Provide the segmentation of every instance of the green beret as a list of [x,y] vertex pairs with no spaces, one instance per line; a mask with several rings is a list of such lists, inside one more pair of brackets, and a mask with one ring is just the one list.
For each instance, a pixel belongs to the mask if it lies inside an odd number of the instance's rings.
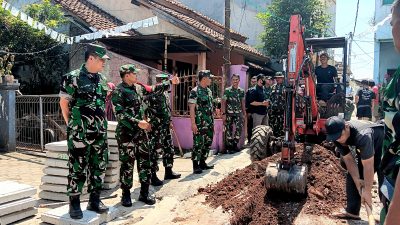
[[133,64],[125,64],[127,65],[122,65],[119,70],[120,73],[125,73],[123,74],[129,73],[131,72],[136,73],[140,71],[140,69],[137,69],[135,65]]
[[110,57],[106,55],[106,50],[103,46],[92,44],[88,44],[86,47],[86,51],[90,54],[94,54],[103,59],[110,59]]

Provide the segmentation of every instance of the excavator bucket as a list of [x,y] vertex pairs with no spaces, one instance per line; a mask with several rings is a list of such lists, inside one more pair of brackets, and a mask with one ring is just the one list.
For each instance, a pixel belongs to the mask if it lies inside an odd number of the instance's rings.
[[303,166],[293,165],[288,169],[290,170],[281,169],[278,163],[268,163],[266,170],[265,187],[269,190],[298,194],[306,194],[307,170],[307,166]]

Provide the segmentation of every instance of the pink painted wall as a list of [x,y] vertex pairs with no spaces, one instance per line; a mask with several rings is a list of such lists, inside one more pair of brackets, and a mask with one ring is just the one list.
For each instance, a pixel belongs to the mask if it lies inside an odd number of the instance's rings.
[[[192,149],[193,145],[193,134],[192,134],[190,118],[186,117],[172,117],[172,121],[175,128],[175,131],[180,143],[181,147],[185,149]],[[221,151],[224,149],[223,136],[223,126],[222,119],[214,119],[214,134],[212,148]],[[247,74],[246,74],[248,67],[244,65],[232,65],[231,68],[231,74],[236,73],[240,75],[240,87],[245,88],[247,85]],[[239,144],[239,148],[243,147],[245,136],[244,128],[243,126],[242,135]],[[174,135],[173,139],[175,147],[179,145]]]

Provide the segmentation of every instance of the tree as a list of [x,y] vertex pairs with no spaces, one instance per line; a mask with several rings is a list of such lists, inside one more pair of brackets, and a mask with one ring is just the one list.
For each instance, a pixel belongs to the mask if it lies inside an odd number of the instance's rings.
[[305,27],[305,37],[326,36],[326,32],[331,19],[329,15],[325,11],[325,7],[320,0],[273,0],[271,4],[267,7],[267,11],[258,14],[257,16],[265,28],[264,32],[261,35],[262,45],[263,43],[262,49],[269,55],[278,58],[287,53],[288,49],[289,21],[292,14],[300,14],[302,17],[302,22]]
[[59,5],[53,5],[50,0],[43,0],[43,2],[41,3],[37,3],[28,5],[25,10],[28,15],[34,19],[42,23],[51,28],[55,28],[61,25],[66,23],[66,18],[65,20],[64,14],[61,9],[62,7]]
[[[34,29],[20,19],[13,16],[6,10],[0,8],[0,50],[9,52],[24,53],[15,55],[15,65],[12,72],[15,77],[20,80],[21,85],[20,87],[22,94],[49,94],[58,92],[61,76],[67,71],[68,65],[68,55],[65,50],[65,46],[57,42],[52,39],[42,31]],[[35,17],[33,14],[33,18],[41,18],[39,21],[46,24],[47,23],[54,27],[63,23],[63,19],[56,19],[50,16]],[[53,10],[44,11],[45,13],[58,15],[62,11],[58,9],[60,12],[57,13]],[[43,51],[43,52],[32,54],[29,53]],[[50,8],[49,6],[43,5],[42,7]],[[0,56],[4,53],[0,52]]]

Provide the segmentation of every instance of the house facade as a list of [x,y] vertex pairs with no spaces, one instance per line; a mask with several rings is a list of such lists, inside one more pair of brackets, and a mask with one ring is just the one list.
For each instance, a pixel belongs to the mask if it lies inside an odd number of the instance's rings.
[[[391,34],[390,18],[386,18],[391,14],[391,6],[394,0],[375,0],[375,22],[376,26],[374,40],[374,81],[377,83],[384,83],[386,78],[390,77],[399,66],[400,56],[396,51],[394,47],[392,33]],[[386,21],[382,24],[379,24],[383,21]]]

